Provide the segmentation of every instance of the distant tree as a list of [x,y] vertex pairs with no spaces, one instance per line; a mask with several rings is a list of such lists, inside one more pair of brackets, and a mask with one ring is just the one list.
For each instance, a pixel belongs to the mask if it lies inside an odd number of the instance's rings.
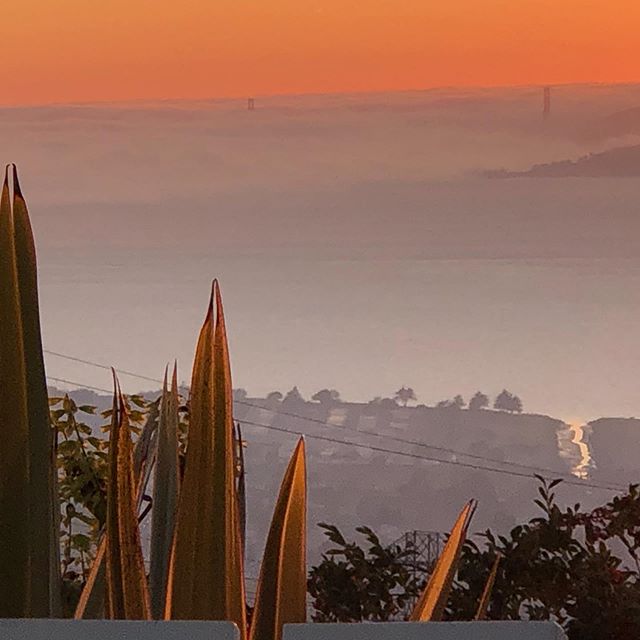
[[522,413],[523,407],[521,399],[517,396],[504,389],[496,398],[494,403],[494,407],[496,410],[505,411],[513,413]]
[[292,403],[299,403],[304,402],[304,399],[299,391],[298,387],[294,386],[290,391],[288,391],[284,398],[283,402]]
[[267,400],[271,402],[281,402],[283,399],[283,395],[281,392],[277,391],[272,391],[274,392],[270,392],[266,397],[266,401]]
[[401,404],[406,407],[408,402],[417,400],[416,394],[412,388],[408,388],[404,386],[394,394],[394,399]]
[[460,409],[464,408],[465,404],[464,398],[458,394],[452,399],[442,400],[436,404],[436,408],[456,409]]
[[473,411],[484,409],[489,407],[489,397],[485,394],[479,391],[474,394],[474,395],[469,402],[469,409]]
[[322,389],[313,395],[311,399],[318,402],[323,405],[328,405],[333,404],[340,401],[340,394],[337,390],[333,389]]
[[236,401],[241,401],[246,399],[248,394],[247,395],[247,391],[243,388],[233,389],[233,399]]

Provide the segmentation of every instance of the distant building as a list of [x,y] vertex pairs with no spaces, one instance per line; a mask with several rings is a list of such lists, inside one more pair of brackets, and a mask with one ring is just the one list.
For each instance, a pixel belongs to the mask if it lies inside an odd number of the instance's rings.
[[551,110],[551,88],[547,86],[543,90],[543,118],[546,119],[550,116]]

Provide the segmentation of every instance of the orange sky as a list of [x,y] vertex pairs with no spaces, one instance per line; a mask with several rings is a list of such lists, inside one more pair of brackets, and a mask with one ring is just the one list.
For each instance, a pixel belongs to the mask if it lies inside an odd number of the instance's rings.
[[593,81],[620,82],[640,80],[640,2],[634,0],[358,0],[85,0],[15,0],[3,6],[0,22],[0,103],[13,104],[153,98],[196,98],[306,92],[363,91],[458,85],[536,84]]

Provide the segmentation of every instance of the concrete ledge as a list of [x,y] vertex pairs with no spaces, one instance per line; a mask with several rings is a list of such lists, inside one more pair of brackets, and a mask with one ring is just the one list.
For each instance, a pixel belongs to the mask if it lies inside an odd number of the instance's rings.
[[351,624],[323,624],[285,625],[283,640],[566,640],[566,636],[560,627],[554,623],[544,622],[506,621],[499,622],[393,623]]
[[20,619],[1,619],[0,624],[0,640],[239,640],[239,633],[235,624],[227,622],[183,621],[120,621],[86,620]]

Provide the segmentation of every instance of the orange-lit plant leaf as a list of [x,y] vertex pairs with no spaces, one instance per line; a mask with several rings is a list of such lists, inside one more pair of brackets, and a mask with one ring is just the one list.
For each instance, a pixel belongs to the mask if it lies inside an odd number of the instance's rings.
[[196,349],[191,389],[189,437],[186,455],[185,472],[180,494],[175,538],[170,570],[165,617],[184,619],[230,620],[237,624],[243,638],[246,631],[246,620],[242,548],[235,480],[235,458],[233,428],[231,375],[224,317],[219,286],[214,281],[214,291]]
[[98,543],[95,557],[86,581],[83,588],[74,613],[74,619],[86,619],[103,618],[105,613],[105,585],[106,579],[105,572],[106,536],[102,535]]
[[466,504],[456,521],[449,537],[424,590],[415,607],[410,617],[410,621],[439,621],[444,613],[457,568],[460,555],[466,536],[470,521],[475,510],[475,500]]
[[15,249],[14,221],[10,198],[7,167],[0,202],[0,325],[3,329],[0,344],[0,430],[2,437],[0,452],[0,540],[0,617],[23,617],[28,615],[29,581],[28,569],[30,549],[29,545],[27,508],[29,495],[29,464],[27,403],[26,398],[23,342]]
[[499,565],[502,556],[498,552],[493,563],[492,568],[484,588],[475,617],[478,621],[486,619],[487,612],[496,578]]
[[[95,557],[75,610],[73,619],[102,619],[105,614],[105,584],[106,580],[105,565],[106,538],[103,533],[99,540]],[[133,458],[134,474],[137,486],[137,509],[141,506],[143,495],[153,463],[157,446],[157,427],[159,420],[159,415],[156,402],[149,407],[149,413],[141,434],[136,443]]]
[[249,640],[280,640],[284,623],[304,623],[306,619],[306,477],[304,441],[300,439],[286,471],[274,512],[263,558]]
[[167,371],[165,374],[160,406],[160,412],[157,438],[158,442],[153,489],[153,500],[150,561],[150,587],[153,619],[161,619],[164,614],[167,580],[171,550],[173,542],[179,487],[178,450],[178,412],[179,406],[177,382],[177,370],[174,365],[171,390],[167,389]]
[[3,441],[0,450],[0,571],[0,617],[46,617],[60,613],[60,582],[57,496],[55,488],[54,446],[53,431],[50,426],[40,328],[35,247],[26,205],[19,186],[15,164],[13,170],[13,203],[10,198],[8,166],[6,170],[0,201],[0,326],[3,330],[0,345],[0,433]]
[[133,466],[133,449],[127,412],[114,372],[114,405],[110,435],[107,506],[106,533],[106,616],[111,619],[126,619],[133,620],[150,618],[150,604],[139,530],[138,526],[136,485]]

